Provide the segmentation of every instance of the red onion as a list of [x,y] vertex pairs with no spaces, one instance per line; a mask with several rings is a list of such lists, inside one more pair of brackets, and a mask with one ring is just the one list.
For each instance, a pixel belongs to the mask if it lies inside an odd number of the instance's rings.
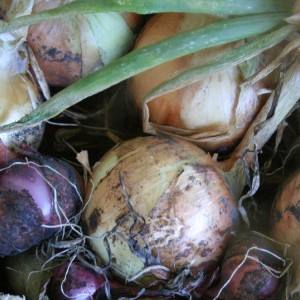
[[14,160],[5,166],[1,168],[0,179],[0,256],[6,256],[16,254],[24,251],[35,245],[37,245],[43,240],[51,236],[57,229],[43,227],[43,225],[57,225],[67,222],[66,218],[73,216],[79,208],[81,195],[81,183],[77,172],[68,164],[58,159],[35,154],[28,160],[24,159]]
[[171,291],[158,289],[154,290],[145,290],[135,286],[122,284],[110,278],[109,281],[103,274],[98,274],[93,270],[84,266],[78,262],[73,262],[72,264],[66,263],[55,269],[51,278],[48,288],[48,293],[51,299],[60,300],[74,299],[77,300],[102,299],[108,299],[109,294],[114,299],[120,299],[124,297],[134,298],[140,295],[142,296],[137,299],[169,299],[169,297],[175,298]]
[[105,276],[96,274],[93,270],[87,268],[76,262],[72,263],[73,264],[66,263],[54,270],[52,278],[49,285],[49,295],[51,299],[60,300],[66,300],[70,299],[79,300],[88,300],[93,299],[93,297],[96,293],[98,289],[102,289],[105,284]]
[[285,261],[280,257],[277,248],[266,239],[261,236],[254,233],[242,234],[233,241],[226,253],[222,264],[221,277],[221,282],[217,289],[213,299],[236,300],[255,300],[276,299],[280,284],[279,274],[283,269]]

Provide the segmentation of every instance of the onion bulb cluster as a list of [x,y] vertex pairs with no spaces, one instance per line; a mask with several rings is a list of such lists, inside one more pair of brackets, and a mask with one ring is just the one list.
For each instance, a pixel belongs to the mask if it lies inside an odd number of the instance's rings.
[[[132,14],[104,13],[94,13],[96,14],[78,15],[64,19],[58,19],[54,21],[47,21],[30,27],[27,40],[37,58],[40,66],[44,72],[48,83],[54,86],[66,86],[89,73],[106,65],[129,50],[134,40],[134,32],[140,20],[139,16]],[[72,1],[58,0],[36,0],[33,8],[33,12],[39,12],[45,10],[54,8]]]
[[87,233],[90,237],[91,247],[103,262],[110,263],[114,272],[121,278],[143,284],[150,278],[166,280],[186,269],[190,269],[193,276],[205,271],[218,262],[238,222],[238,215],[235,200],[222,174],[208,155],[191,143],[176,139],[153,137],[142,137],[125,142],[110,151],[95,165],[86,209],[83,218]]
[[[261,90],[272,86],[272,80],[266,80],[262,83],[246,86],[242,90],[240,86],[245,79],[239,66],[233,66],[221,71],[205,76],[194,83],[181,88],[147,100],[146,97],[148,93],[161,84],[189,69],[212,62],[215,58],[240,45],[243,42],[238,42],[207,49],[169,62],[135,76],[129,82],[130,93],[138,107],[143,113],[144,130],[149,133],[162,133],[179,136],[196,143],[204,150],[212,152],[228,152],[239,142],[264,103],[264,99],[259,95]],[[198,27],[205,26],[218,20],[218,18],[206,15],[178,14],[159,14],[153,17],[146,25],[143,31],[138,37],[135,47],[137,49],[162,40],[188,30]],[[267,56],[260,58],[257,64],[257,68],[264,64]]]
[[300,170],[298,170],[284,183],[274,200],[272,211],[272,234],[275,239],[283,243],[290,245],[289,251],[289,255],[294,261],[294,278],[290,289],[291,293],[300,296],[300,254],[299,250],[300,242]]
[[5,166],[1,166],[0,175],[0,257],[12,255],[22,252],[38,244],[42,241],[48,238],[60,229],[60,224],[64,224],[68,222],[68,218],[72,217],[78,210],[81,204],[81,181],[76,171],[68,164],[58,159],[34,154],[29,158],[19,158],[9,162]]
[[[45,97],[49,96],[48,88],[42,73],[36,63],[35,59],[25,43],[27,29],[22,29],[17,32],[0,34],[0,122],[0,126],[17,121],[34,110],[41,102],[43,98],[42,91]],[[34,127],[22,129],[0,134],[1,141],[9,148],[19,148],[25,145],[33,149],[37,149],[41,142],[44,131],[44,124],[42,123]],[[5,20],[9,20],[13,18],[18,11],[19,7],[18,0],[10,1],[11,7],[6,11]],[[30,6],[27,10],[31,11]],[[26,13],[26,10],[21,13]]]

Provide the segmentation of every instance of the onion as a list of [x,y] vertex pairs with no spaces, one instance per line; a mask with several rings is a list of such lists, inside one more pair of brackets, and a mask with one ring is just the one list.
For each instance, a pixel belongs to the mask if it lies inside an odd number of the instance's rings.
[[[175,139],[152,137],[131,139],[108,152],[96,165],[93,172],[93,186],[83,218],[87,232],[91,238],[90,242],[93,249],[103,262],[110,262],[113,270],[117,275],[126,280],[140,282],[144,276],[138,276],[141,271],[144,275],[152,275],[157,279],[168,279],[173,274],[178,274],[184,269],[189,269],[193,276],[206,271],[219,260],[238,221],[238,216],[234,198],[221,173],[209,156],[197,147],[187,142]],[[107,253],[111,253],[111,259]]]
[[70,299],[70,298],[78,300],[99,299],[108,299],[110,293],[111,299],[169,299],[170,296],[174,300],[174,296],[170,291],[161,289],[149,290],[142,289],[138,287],[130,285],[125,285],[118,282],[113,279],[108,279],[104,274],[98,274],[93,270],[83,265],[78,261],[71,263],[65,263],[54,270],[48,286],[48,294],[51,299],[64,300]]
[[44,257],[37,256],[37,252],[34,249],[15,256],[7,257],[5,260],[6,268],[4,274],[6,279],[7,287],[11,293],[16,294],[27,296],[26,297],[27,300],[34,300],[38,299],[44,288],[44,286],[50,278],[52,269],[52,263],[47,264],[45,268],[43,268],[43,264],[47,261]]
[[[228,151],[238,143],[264,103],[262,97],[258,96],[258,91],[262,88],[270,88],[271,80],[245,88],[241,91],[240,86],[244,79],[239,66],[235,66],[200,79],[195,83],[157,97],[146,103],[144,99],[149,92],[159,85],[188,69],[205,64],[237,46],[237,42],[226,45],[207,49],[191,55],[180,58],[164,64],[133,77],[129,83],[130,91],[138,107],[143,110],[144,130],[149,133],[163,133],[180,136],[195,142],[200,145],[202,149],[212,152],[219,152]],[[146,25],[143,31],[138,38],[135,48],[140,48],[193,28],[207,25],[217,20],[216,17],[204,15],[182,14],[159,14],[153,17]],[[258,65],[263,64],[263,58],[260,58]],[[149,119],[147,113],[149,109]]]
[[93,271],[85,267],[78,263],[75,262],[70,265],[67,263],[55,269],[49,285],[49,295],[51,299],[62,300],[70,299],[79,300],[86,300],[93,299],[98,289],[104,288],[105,282],[105,277],[102,275],[98,275]]
[[299,252],[300,240],[300,209],[299,211],[300,203],[300,170],[297,170],[283,185],[274,200],[272,211],[272,234],[275,239],[291,246],[289,249],[289,255],[294,261],[294,277],[290,289],[291,293],[300,296],[300,256]]
[[[43,75],[40,71],[30,51],[24,43],[27,30],[21,30],[16,33],[8,33],[0,34],[0,101],[1,105],[0,118],[0,126],[17,121],[34,110],[42,102],[42,95],[39,89],[43,90],[45,97],[48,97],[48,88],[44,80]],[[11,148],[19,148],[25,145],[35,149],[38,148],[43,136],[44,130],[44,123],[34,126],[36,127],[21,129],[16,131],[0,134],[0,138],[5,145]],[[7,21],[11,20],[16,12],[22,7],[17,0],[13,0],[9,9],[4,17]],[[30,7],[27,9],[30,11]]]
[[77,172],[68,164],[55,158],[47,157],[35,154],[29,159],[21,159],[12,161],[6,166],[1,169],[0,176],[0,256],[6,256],[16,254],[24,251],[35,245],[37,245],[43,240],[51,236],[57,230],[43,227],[43,225],[57,225],[68,222],[66,218],[73,216],[79,208],[80,202],[80,191],[81,183]]
[[[94,13],[96,14],[79,15],[49,22],[44,22],[40,24],[31,26],[28,35],[28,42],[34,52],[41,67],[45,74],[48,84],[56,86],[66,86],[89,73],[106,65],[129,50],[132,44],[134,37],[133,31],[138,24],[140,19],[137,15],[131,14],[126,14],[122,15],[115,13]],[[33,11],[38,12],[57,7],[71,1],[57,0],[48,1],[46,0],[36,0]]]
[[213,299],[218,299],[233,300],[231,299],[240,300],[275,299],[280,286],[280,281],[276,273],[272,274],[272,270],[278,270],[284,266],[284,260],[280,258],[278,251],[273,244],[261,236],[254,233],[247,233],[241,235],[233,241],[226,253],[222,264],[221,277],[221,288],[217,289],[219,294]]

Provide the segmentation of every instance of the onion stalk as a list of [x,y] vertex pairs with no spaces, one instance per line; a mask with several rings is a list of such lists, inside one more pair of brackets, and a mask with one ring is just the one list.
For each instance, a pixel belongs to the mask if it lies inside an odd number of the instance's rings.
[[163,138],[147,137],[131,140],[126,142],[108,152],[95,166],[86,209],[83,217],[90,239],[91,246],[103,263],[110,264],[114,272],[123,279],[130,282],[136,282],[146,286],[148,281],[162,280],[166,282],[184,270],[190,270],[190,276],[195,277],[205,274],[218,262],[238,222],[238,214],[234,197],[222,173],[208,155],[194,145],[180,140]]

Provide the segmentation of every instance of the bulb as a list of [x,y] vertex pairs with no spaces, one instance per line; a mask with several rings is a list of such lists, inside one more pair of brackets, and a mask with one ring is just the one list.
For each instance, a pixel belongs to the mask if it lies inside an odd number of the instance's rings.
[[[17,32],[0,34],[0,126],[18,121],[23,117],[31,112],[42,102],[43,98],[42,91],[46,98],[49,93],[47,85],[44,80],[43,75],[38,67],[30,50],[24,42],[27,30],[23,28]],[[6,147],[19,149],[24,147],[33,149],[37,149],[41,143],[44,132],[44,124],[42,123],[33,127],[0,134],[0,138],[2,142]],[[29,13],[30,9],[30,4],[25,8],[17,1],[4,1],[4,5],[6,13],[4,17],[7,22],[17,15],[20,16],[24,13]]]
[[[96,14],[79,15],[75,16],[48,22],[44,22],[30,27],[27,40],[36,56],[40,66],[44,72],[48,83],[55,86],[66,86],[80,78],[106,65],[129,50],[132,44],[134,37],[134,31],[140,20],[139,16],[133,14],[103,13],[94,13]],[[37,12],[54,8],[72,1],[54,0],[50,1],[44,0],[37,0],[32,11]]]
[[[81,181],[76,171],[68,164],[60,160],[36,154],[34,154],[27,160],[24,158],[18,158],[9,162],[6,166],[2,166],[0,174],[0,232],[1,236],[0,243],[0,256],[8,256],[20,253],[25,251],[33,246],[37,245],[57,232],[60,224],[65,224],[68,220],[65,218],[70,218],[76,214],[80,206],[81,188]],[[44,225],[55,225],[54,229],[42,226]]]
[[[239,66],[233,66],[205,77],[194,83],[156,98],[146,104],[149,110],[149,120],[144,120],[144,128],[149,128],[149,121],[153,128],[148,133],[162,132],[183,137],[199,144],[202,149],[212,152],[219,152],[231,150],[239,141],[262,106],[264,102],[258,95],[258,90],[263,87],[259,84],[247,87],[241,92],[240,86],[244,79]],[[205,64],[214,60],[216,56],[220,55],[238,46],[238,42],[212,48],[168,62],[134,77],[129,82],[129,89],[138,107],[142,112],[144,98],[152,89],[188,69]],[[205,26],[218,20],[218,18],[205,15],[179,14],[158,14],[149,21],[138,38],[135,47],[137,49],[194,28]]]
[[102,261],[108,263],[110,252],[112,269],[117,275],[126,280],[130,278],[140,283],[139,272],[152,265],[161,265],[162,269],[157,268],[149,272],[156,278],[168,278],[170,272],[174,274],[185,268],[189,268],[194,275],[207,270],[219,260],[238,221],[238,215],[234,198],[222,175],[210,157],[197,147],[187,142],[175,139],[148,137],[131,140],[126,142],[108,152],[96,165],[93,172],[93,186],[84,216],[84,221],[87,232],[91,238],[90,242],[93,249]]
[[272,211],[272,234],[274,238],[280,242],[290,245],[288,256],[294,260],[293,267],[294,271],[291,285],[289,289],[291,293],[300,296],[300,266],[299,268],[300,260],[299,250],[300,242],[300,202],[300,170],[297,170],[282,186],[274,200]]

